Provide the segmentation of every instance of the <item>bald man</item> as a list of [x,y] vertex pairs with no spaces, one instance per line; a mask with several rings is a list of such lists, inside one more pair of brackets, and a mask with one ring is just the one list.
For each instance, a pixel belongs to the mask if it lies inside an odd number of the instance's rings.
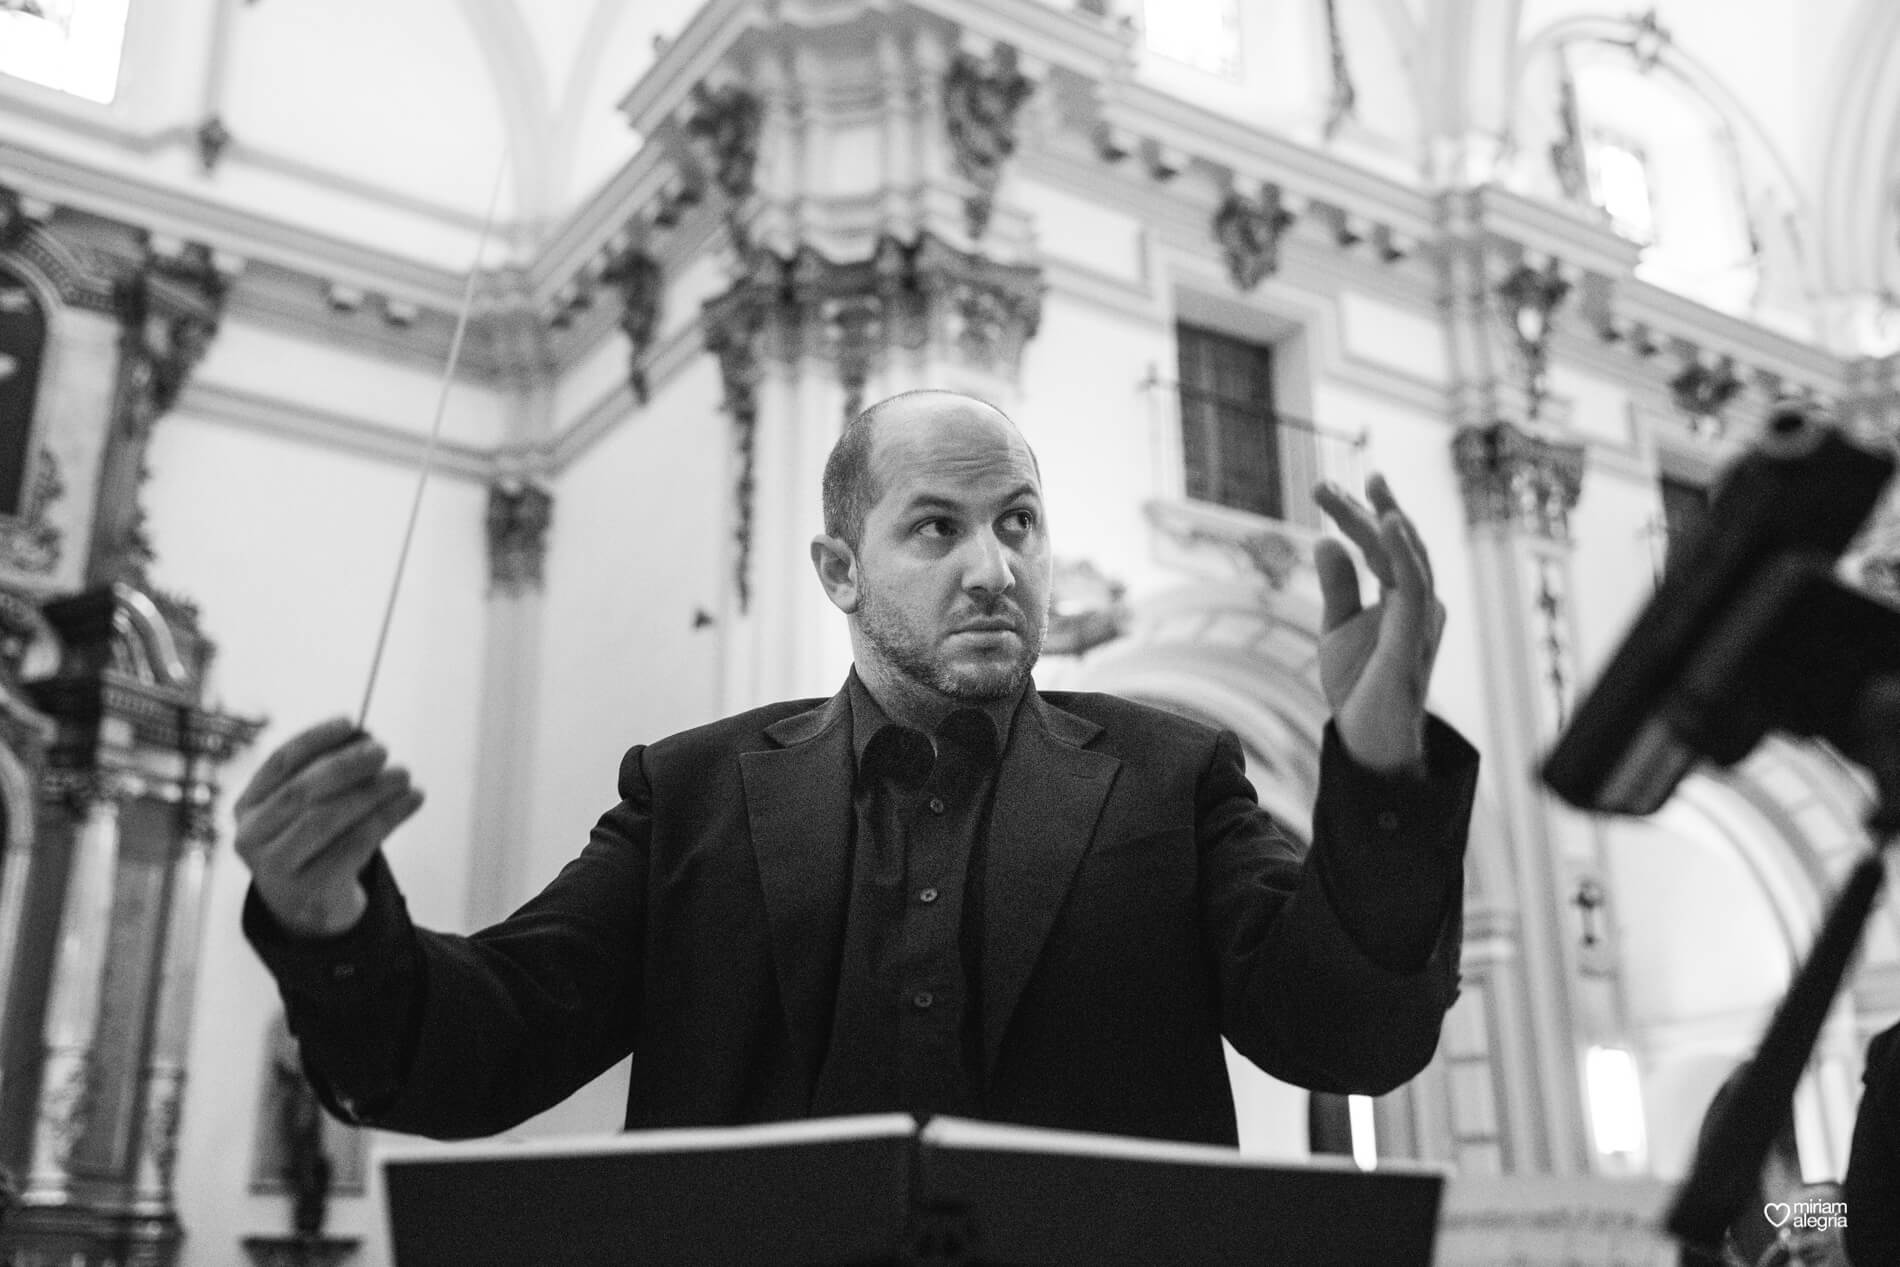
[[812,560],[819,584],[848,622],[855,664],[836,696],[771,705],[628,750],[620,765],[618,796],[581,852],[536,898],[499,925],[465,938],[413,927],[380,848],[423,799],[381,746],[340,719],[305,730],[271,756],[238,801],[238,851],[254,872],[244,927],[279,983],[310,1074],[328,1106],[348,1120],[444,1138],[495,1133],[549,1107],[631,1053],[627,1128],[723,1124],[891,1110],[1220,1143],[1237,1139],[1221,1036],[1275,1077],[1322,1091],[1382,1094],[1425,1066],[1456,988],[1462,856],[1478,758],[1423,706],[1442,621],[1424,545],[1381,478],[1368,482],[1369,505],[1330,485],[1316,497],[1379,580],[1381,601],[1362,610],[1355,562],[1336,540],[1316,552],[1326,605],[1320,667],[1330,706],[1311,850],[1298,849],[1257,805],[1235,735],[1104,694],[1038,692],[1030,680],[1049,620],[1050,539],[1038,464],[1017,427],[988,403],[929,390],[881,401],[847,427],[828,460]]

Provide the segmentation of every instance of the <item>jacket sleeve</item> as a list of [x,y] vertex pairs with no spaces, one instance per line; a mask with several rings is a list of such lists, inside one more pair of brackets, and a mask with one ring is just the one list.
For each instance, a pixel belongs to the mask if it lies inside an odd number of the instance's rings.
[[1419,1073],[1435,1052],[1441,1021],[1457,994],[1464,852],[1478,764],[1477,753],[1450,727],[1432,718],[1427,727],[1427,769],[1422,776],[1384,776],[1354,765],[1329,725],[1323,746],[1313,845],[1303,860],[1257,804],[1234,735],[1223,732],[1196,791],[1203,929],[1219,981],[1223,1032],[1239,1051],[1275,1077],[1319,1091],[1381,1095]]
[[336,938],[305,940],[285,934],[253,892],[246,900],[244,931],[277,982],[308,1073],[325,1104],[346,1121],[448,1139],[494,1134],[556,1104],[629,1053],[641,1002],[650,793],[638,747],[621,764],[620,803],[598,821],[585,848],[546,888],[507,920],[467,937],[416,928],[380,854],[364,875],[371,905],[357,927]]

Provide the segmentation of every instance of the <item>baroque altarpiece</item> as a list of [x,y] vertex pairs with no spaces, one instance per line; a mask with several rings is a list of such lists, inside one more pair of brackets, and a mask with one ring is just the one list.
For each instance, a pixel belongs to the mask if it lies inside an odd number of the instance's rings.
[[140,502],[147,442],[217,331],[226,283],[207,249],[168,243],[106,220],[40,205],[0,188],[0,714],[0,1179],[6,1186],[0,1245],[9,1262],[171,1262],[179,1236],[172,1186],[189,1026],[221,767],[259,728],[206,702],[213,648],[189,599],[154,588]]

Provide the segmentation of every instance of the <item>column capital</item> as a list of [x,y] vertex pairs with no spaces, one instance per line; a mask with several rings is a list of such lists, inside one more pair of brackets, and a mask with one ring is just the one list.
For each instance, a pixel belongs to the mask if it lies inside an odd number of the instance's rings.
[[490,484],[486,523],[489,553],[491,595],[515,598],[540,591],[543,581],[543,569],[552,514],[552,494],[542,486],[518,479],[501,479]]
[[1552,440],[1529,433],[1503,419],[1483,425],[1462,427],[1454,436],[1452,448],[1470,526],[1497,525],[1559,543],[1569,542],[1568,516],[1579,498],[1584,467],[1584,451],[1582,445]]

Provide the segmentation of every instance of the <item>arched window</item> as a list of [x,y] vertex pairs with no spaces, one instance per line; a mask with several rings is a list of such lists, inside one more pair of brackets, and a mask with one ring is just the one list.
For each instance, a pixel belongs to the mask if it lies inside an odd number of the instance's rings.
[[0,516],[16,516],[21,514],[25,474],[46,335],[45,315],[32,289],[5,267],[0,265]]
[[0,6],[0,74],[17,77],[105,105],[115,97],[130,0],[10,0]]

